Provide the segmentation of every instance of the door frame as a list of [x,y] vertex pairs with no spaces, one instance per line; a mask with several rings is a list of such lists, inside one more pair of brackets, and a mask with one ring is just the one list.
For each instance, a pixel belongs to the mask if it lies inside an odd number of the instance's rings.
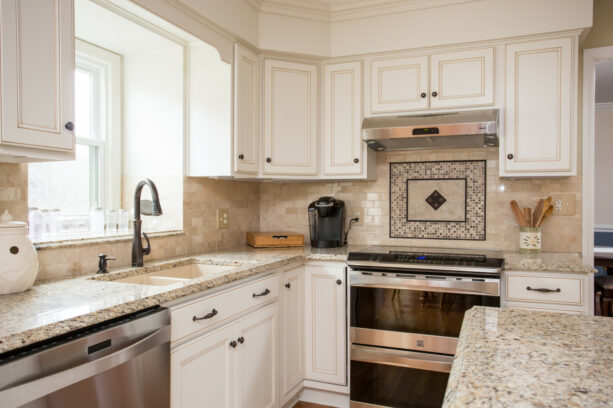
[[594,162],[595,152],[595,68],[597,63],[604,60],[613,59],[613,46],[585,49],[583,59],[583,119],[582,140],[583,144],[582,183],[583,204],[582,208],[582,252],[584,264],[593,266],[594,250],[594,237],[595,217],[594,210],[595,186],[594,182],[595,170]]

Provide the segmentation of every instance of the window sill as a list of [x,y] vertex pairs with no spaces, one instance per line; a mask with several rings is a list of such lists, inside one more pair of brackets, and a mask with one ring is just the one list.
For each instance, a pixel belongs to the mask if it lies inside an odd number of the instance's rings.
[[[35,248],[39,251],[49,249],[74,248],[94,245],[99,244],[111,244],[123,242],[127,242],[132,240],[132,234],[125,234],[123,235],[119,235],[96,237],[73,238],[69,239],[34,243]],[[148,234],[149,238],[155,239],[156,238],[185,235],[182,230],[176,230],[172,231],[154,232]]]

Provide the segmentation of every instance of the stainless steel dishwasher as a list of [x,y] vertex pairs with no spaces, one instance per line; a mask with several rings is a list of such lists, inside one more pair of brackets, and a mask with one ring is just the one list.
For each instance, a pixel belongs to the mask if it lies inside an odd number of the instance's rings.
[[170,315],[168,309],[154,308],[115,319],[18,350],[0,355],[0,407],[55,408],[129,408],[165,408],[170,406]]

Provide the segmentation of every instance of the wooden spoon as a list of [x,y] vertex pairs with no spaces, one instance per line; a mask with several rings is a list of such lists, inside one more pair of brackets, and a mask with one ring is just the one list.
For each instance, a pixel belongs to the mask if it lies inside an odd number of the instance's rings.
[[540,227],[546,218],[550,216],[553,212],[554,207],[550,205],[546,210],[546,211],[542,213],[542,215],[539,220],[537,226]]
[[533,213],[533,226],[537,226],[538,222],[538,218],[539,219],[544,207],[544,199],[540,199]]
[[525,221],[526,219],[527,225],[525,226],[529,227],[532,227],[533,225],[532,213],[532,209],[528,207],[522,209],[522,214]]
[[526,222],[523,217],[522,213],[518,204],[516,200],[513,200],[510,202],[511,208],[520,226],[526,226]]

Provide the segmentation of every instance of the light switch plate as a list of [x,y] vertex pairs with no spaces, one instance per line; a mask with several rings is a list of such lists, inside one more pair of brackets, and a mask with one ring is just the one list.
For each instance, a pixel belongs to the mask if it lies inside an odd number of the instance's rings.
[[360,218],[359,219],[358,221],[353,223],[352,225],[355,226],[363,226],[364,224],[364,208],[360,207],[356,207],[351,209],[350,215],[350,219],[356,218]]
[[228,210],[226,209],[217,209],[217,228],[220,229],[227,229],[229,224],[229,219]]
[[574,216],[576,213],[576,199],[575,195],[571,194],[562,194],[558,195],[553,195],[552,197],[553,215],[564,216]]

